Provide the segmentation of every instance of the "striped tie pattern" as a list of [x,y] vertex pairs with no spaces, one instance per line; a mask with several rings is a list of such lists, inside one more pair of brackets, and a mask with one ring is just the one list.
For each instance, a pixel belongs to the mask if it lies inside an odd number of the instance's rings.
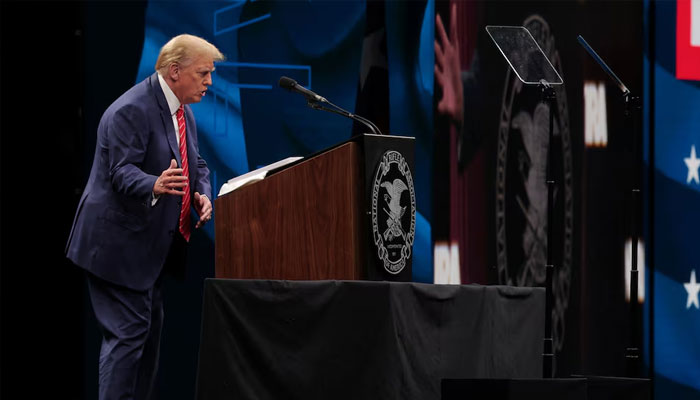
[[[179,130],[179,149],[182,162],[183,176],[189,179],[189,174],[186,139],[186,125],[184,115],[184,109],[182,104],[177,111],[176,114]],[[179,221],[179,230],[186,241],[189,241],[191,232],[191,210],[190,187],[188,181],[188,186],[185,188],[186,194],[183,198]]]

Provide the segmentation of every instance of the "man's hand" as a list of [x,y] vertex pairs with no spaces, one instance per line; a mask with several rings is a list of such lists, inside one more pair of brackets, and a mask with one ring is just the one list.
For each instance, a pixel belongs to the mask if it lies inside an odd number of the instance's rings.
[[434,70],[436,80],[442,89],[442,99],[438,102],[437,111],[441,114],[446,114],[455,123],[460,127],[463,122],[463,89],[461,76],[460,53],[460,45],[457,32],[456,11],[456,5],[454,2],[451,7],[450,18],[450,37],[448,38],[441,18],[438,14],[436,17],[436,28],[440,42],[436,39],[434,43],[436,64]]
[[211,220],[212,212],[212,206],[210,201],[206,195],[200,195],[197,191],[194,194],[194,206],[196,211],[200,217],[196,224],[195,229],[202,227],[205,223]]
[[155,196],[166,194],[184,196],[186,193],[186,188],[188,184],[188,178],[182,175],[182,168],[177,168],[177,163],[175,159],[172,159],[169,168],[163,171],[156,181],[153,188],[153,192]]

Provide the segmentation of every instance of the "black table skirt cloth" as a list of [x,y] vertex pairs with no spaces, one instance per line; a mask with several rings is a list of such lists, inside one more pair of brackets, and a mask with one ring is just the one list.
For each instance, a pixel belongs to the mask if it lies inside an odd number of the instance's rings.
[[453,285],[360,281],[284,281],[207,279],[205,284],[196,394],[200,400],[233,399],[439,399],[441,380],[445,378],[541,378],[544,325],[545,289],[499,286]]

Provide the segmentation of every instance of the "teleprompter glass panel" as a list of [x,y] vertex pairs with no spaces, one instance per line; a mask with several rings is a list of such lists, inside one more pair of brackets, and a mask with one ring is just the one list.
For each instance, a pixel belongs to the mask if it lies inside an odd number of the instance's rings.
[[545,55],[537,43],[534,38],[526,28],[521,26],[487,26],[486,30],[516,74],[521,81],[526,84],[540,84],[544,83],[552,85],[562,84],[563,81],[560,76]]

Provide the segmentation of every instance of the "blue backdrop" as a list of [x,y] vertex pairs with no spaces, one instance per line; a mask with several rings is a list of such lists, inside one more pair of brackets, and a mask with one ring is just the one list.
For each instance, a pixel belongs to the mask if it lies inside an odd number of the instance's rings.
[[698,165],[692,161],[700,151],[700,82],[676,79],[676,2],[658,2],[651,17],[655,19],[656,27],[651,38],[656,53],[647,68],[647,107],[653,107],[653,167],[654,189],[652,193],[654,238],[653,315],[653,340],[652,347],[656,398],[700,399],[700,309],[693,299],[697,299],[697,287],[691,284],[700,278],[700,258],[698,254],[698,229],[700,225],[700,182],[697,178]]
[[[147,9],[144,44],[136,82],[152,74],[159,49],[170,38],[181,33],[190,33],[205,38],[217,46],[226,56],[227,61],[217,64],[212,87],[202,102],[193,105],[200,137],[200,149],[212,172],[214,192],[230,178],[290,156],[305,156],[350,138],[352,130],[352,121],[333,114],[315,111],[307,107],[304,100],[279,88],[276,83],[281,75],[289,76],[343,108],[353,111],[356,103],[365,28],[365,1],[269,1],[183,2],[150,2]],[[370,54],[388,63],[389,77],[390,133],[416,137],[415,179],[418,211],[413,266],[413,281],[428,282],[433,280],[430,218],[431,202],[433,57],[434,7],[431,0],[404,6],[396,2],[386,3],[386,28],[387,54]],[[213,240],[214,226],[210,223],[206,228],[207,235]]]

